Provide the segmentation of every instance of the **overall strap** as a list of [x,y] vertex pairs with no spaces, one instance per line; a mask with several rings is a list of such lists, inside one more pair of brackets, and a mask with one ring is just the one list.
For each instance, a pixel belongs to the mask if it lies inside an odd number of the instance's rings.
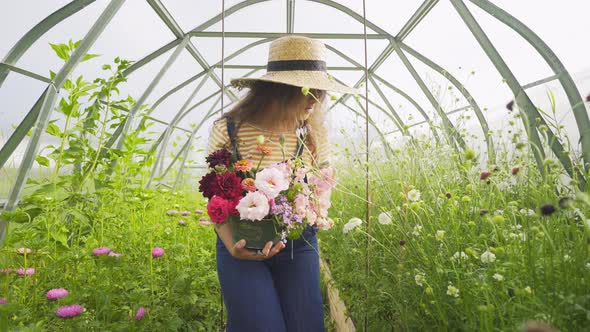
[[232,149],[234,155],[236,159],[237,160],[241,160],[241,157],[238,150],[237,143],[235,124],[232,118],[228,117],[227,119],[226,117],[227,127],[227,131],[229,136]]

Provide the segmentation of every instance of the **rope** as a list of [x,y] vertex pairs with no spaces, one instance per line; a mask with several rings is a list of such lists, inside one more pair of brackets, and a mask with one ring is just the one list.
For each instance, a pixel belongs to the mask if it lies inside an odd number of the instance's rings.
[[[224,27],[225,15],[225,1],[221,0],[222,19],[221,22],[222,29],[221,50],[221,117],[224,113],[224,92],[225,88],[224,77],[224,49],[225,31]],[[223,294],[220,287],[220,326],[225,330],[224,313],[224,309]]]
[[[364,39],[364,43],[365,81],[365,145],[366,151],[365,180],[366,192],[365,190],[366,213],[366,222],[367,220],[366,231],[367,235],[370,235],[370,231],[369,188],[369,154],[368,113],[369,106],[368,91],[368,67],[367,44],[366,8],[365,0],[363,0],[363,17]],[[365,270],[367,279],[369,275],[369,249],[370,241],[369,236],[367,236],[365,262]],[[368,331],[368,321],[366,312],[365,311],[364,320],[364,330]],[[365,301],[368,301],[368,292],[365,286]]]

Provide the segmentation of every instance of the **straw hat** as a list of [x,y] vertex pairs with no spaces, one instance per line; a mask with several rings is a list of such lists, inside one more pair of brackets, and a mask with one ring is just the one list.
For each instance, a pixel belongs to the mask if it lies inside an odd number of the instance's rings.
[[327,73],[327,66],[325,61],[325,57],[327,49],[323,43],[317,40],[302,36],[294,35],[289,35],[274,40],[270,45],[267,67],[267,73],[259,78],[252,78],[244,77],[230,80],[231,85],[239,89],[250,86],[254,81],[263,81],[281,83],[301,87],[344,93],[358,94],[360,93],[357,89],[338,83],[331,75]]

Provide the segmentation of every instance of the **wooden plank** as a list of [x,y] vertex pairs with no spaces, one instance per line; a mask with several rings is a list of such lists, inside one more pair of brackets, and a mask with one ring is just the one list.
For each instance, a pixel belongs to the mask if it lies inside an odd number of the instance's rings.
[[336,332],[355,332],[356,330],[351,318],[347,314],[347,310],[344,302],[340,299],[338,289],[334,287],[334,281],[328,266],[323,257],[320,261],[320,268],[327,286],[328,303],[330,308],[330,316],[336,327]]

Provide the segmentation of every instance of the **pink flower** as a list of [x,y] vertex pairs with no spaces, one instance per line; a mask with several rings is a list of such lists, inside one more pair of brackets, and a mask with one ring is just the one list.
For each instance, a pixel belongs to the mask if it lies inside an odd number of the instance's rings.
[[166,214],[169,216],[171,216],[176,215],[180,213],[178,210],[170,209],[172,210],[167,210]]
[[17,251],[18,254],[23,255],[28,254],[26,255],[31,254],[32,250],[29,248],[18,248]]
[[[280,168],[276,167],[267,167],[261,171],[256,174],[255,185],[258,190],[266,194],[269,198],[273,199],[277,197],[281,191],[289,189],[289,173],[285,174]],[[282,163],[285,165],[287,163]]]
[[187,216],[190,215],[190,211],[186,211],[186,210],[179,213],[183,216]]
[[161,256],[164,255],[164,249],[163,249],[159,247],[154,247],[152,250],[152,256],[156,258]]
[[300,194],[298,194],[295,198],[294,202],[295,206],[295,211],[298,213],[302,213],[304,214],[308,208],[309,204],[309,200],[307,196]]
[[326,167],[321,169],[318,175],[313,174],[308,176],[308,180],[309,184],[316,185],[317,191],[321,192],[326,191],[334,187],[337,183],[334,172],[334,169],[331,167]]
[[240,201],[236,207],[240,214],[240,219],[256,220],[260,220],[264,218],[269,212],[270,207],[269,206],[268,197],[259,191],[250,192],[243,198]]
[[252,169],[253,165],[253,161],[249,160],[240,160],[234,163],[234,167],[236,171],[249,171]]
[[8,274],[8,273],[12,272],[12,269],[10,268],[2,268],[1,270],[0,268],[0,273]]
[[63,288],[55,288],[57,289],[52,289],[47,292],[46,297],[51,300],[55,300],[66,296],[69,294],[67,290]]
[[230,204],[232,203],[220,196],[213,196],[207,205],[208,214],[212,221],[218,224],[225,222],[228,218],[230,211]]
[[304,167],[300,167],[302,168],[298,168],[295,173],[295,179],[297,182],[301,182],[304,181],[305,175],[306,177],[307,169]]
[[205,212],[201,209],[195,209],[195,214],[202,214]]
[[254,179],[250,178],[244,178],[246,179],[242,180],[241,185],[242,189],[247,191],[249,192],[256,191],[256,188]]
[[199,220],[202,221],[208,221],[208,218],[204,216],[202,216],[202,218],[201,216]]
[[213,224],[209,221],[203,220],[199,222],[199,224],[204,225],[208,225]]
[[7,302],[5,298],[0,298],[0,306],[2,304],[6,304]]
[[139,307],[137,310],[135,317],[135,320],[139,320],[142,319],[145,313],[145,311],[144,307]]
[[282,173],[283,173],[285,177],[290,177],[290,176],[292,173],[291,163],[287,162],[280,162],[268,166],[265,168],[273,168],[278,170]]
[[107,247],[98,247],[93,250],[93,254],[98,256],[101,255],[105,255],[109,253],[110,251],[111,250]]
[[319,199],[319,203],[320,215],[323,217],[327,217],[328,211],[331,205],[330,197],[331,195],[331,189],[321,193],[318,198]]
[[75,304],[73,305],[69,305],[63,306],[59,308],[56,310],[56,314],[60,317],[65,318],[72,317],[76,316],[80,314],[84,311],[84,309],[81,305]]
[[182,220],[180,220],[179,219],[178,224],[182,226],[186,225],[186,221]]
[[21,268],[17,270],[17,274],[20,275],[33,275],[35,273],[35,269],[33,268]]
[[332,228],[334,224],[333,220],[331,218],[321,217],[322,218],[318,218],[316,223],[318,227],[318,229],[322,230],[326,230]]
[[308,209],[306,212],[306,214],[307,222],[312,225],[315,223],[316,223],[318,217],[315,211],[311,209]]
[[111,252],[108,253],[109,256],[114,257],[119,257],[123,254],[119,253],[116,253],[111,251]]

